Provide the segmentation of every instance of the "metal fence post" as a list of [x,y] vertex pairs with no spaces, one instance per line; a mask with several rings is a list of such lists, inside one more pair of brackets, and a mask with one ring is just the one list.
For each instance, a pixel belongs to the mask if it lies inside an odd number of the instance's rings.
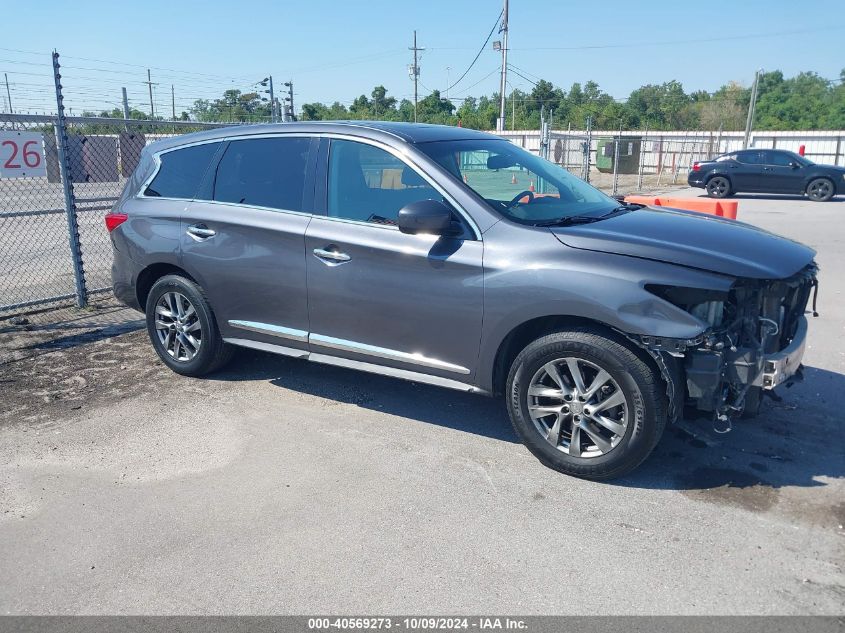
[[584,179],[588,184],[590,181],[591,145],[592,141],[592,116],[588,115],[586,121],[586,137],[584,157]]
[[77,307],[86,307],[88,303],[88,298],[77,219],[76,203],[72,181],[72,175],[67,143],[66,124],[64,111],[60,67],[58,53],[54,50],[52,57],[57,106],[56,126],[57,147],[66,211],[68,235],[74,275]]
[[620,127],[619,134],[614,140],[614,158],[613,173],[612,196],[616,196],[618,192],[619,162],[621,135],[621,125]]
[[647,148],[648,136],[648,123],[645,127],[645,132],[640,141],[640,153],[638,163],[638,168],[637,191],[642,191],[643,181],[645,157],[645,149]]

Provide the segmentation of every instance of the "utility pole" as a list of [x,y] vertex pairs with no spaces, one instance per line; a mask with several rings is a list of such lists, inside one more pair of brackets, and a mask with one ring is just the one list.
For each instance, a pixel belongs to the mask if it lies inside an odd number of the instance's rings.
[[420,73],[418,62],[418,52],[426,49],[417,46],[417,33],[414,29],[413,46],[408,49],[412,50],[414,56],[413,63],[409,68],[409,73],[414,81],[414,122],[417,122],[418,87],[418,81]]
[[270,100],[271,108],[271,122],[276,123],[276,111],[274,91],[274,87],[272,75],[268,75],[269,89]]
[[[276,115],[277,111],[276,107],[277,105],[274,92],[274,87],[272,75],[269,76],[257,83],[264,87],[269,87],[269,90],[262,91],[269,94],[269,100],[271,108],[271,122],[275,123],[278,120]],[[262,98],[265,102],[267,100]]]
[[172,119],[170,120],[176,120],[175,105],[175,88],[173,84],[171,84],[171,88],[172,110]]
[[501,50],[502,56],[501,71],[500,94],[500,107],[499,118],[497,122],[497,131],[504,131],[505,127],[506,88],[507,74],[508,25],[508,0],[504,0],[503,16],[500,31],[503,35],[502,36]]
[[759,79],[763,69],[758,69],[755,74],[748,111],[746,126],[743,144],[743,149],[747,148],[749,144],[752,129],[758,89]]
[[449,99],[449,95],[448,91],[451,83],[450,80],[450,72],[451,68],[448,66],[446,67],[447,79],[447,85],[445,98],[446,96],[446,101],[450,100]]
[[152,90],[153,85],[159,85],[151,83],[151,78],[150,69],[147,69],[148,80],[145,82],[141,82],[147,84],[149,89],[150,109],[150,118],[153,119],[155,115],[154,113],[153,92],[153,88]]
[[7,73],[4,73],[5,82],[7,94],[8,101],[8,105],[9,113],[12,114],[14,113],[12,103],[9,84],[8,77]]
[[128,121],[130,117],[130,113],[128,103],[128,99],[126,87],[122,87],[122,99],[124,123],[124,127],[127,132],[128,130]]
[[290,81],[284,83],[284,86],[288,88],[288,95],[283,100],[289,104],[284,107],[283,121],[295,121],[294,106],[294,90],[292,78]]

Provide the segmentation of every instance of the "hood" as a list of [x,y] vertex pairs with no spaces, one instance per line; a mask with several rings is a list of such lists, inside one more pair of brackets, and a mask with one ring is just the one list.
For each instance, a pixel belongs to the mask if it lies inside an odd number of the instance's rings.
[[813,260],[816,251],[797,242],[773,234],[748,224],[695,212],[647,207],[588,224],[550,228],[562,243],[575,248],[630,256],[681,265],[737,277],[764,279],[786,278],[796,273]]

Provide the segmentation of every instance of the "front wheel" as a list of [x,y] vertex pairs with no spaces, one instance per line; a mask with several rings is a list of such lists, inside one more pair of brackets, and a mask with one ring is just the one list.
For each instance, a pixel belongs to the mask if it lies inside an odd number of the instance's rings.
[[825,178],[816,178],[808,184],[806,192],[810,200],[815,201],[824,202],[829,200],[833,197],[834,191],[833,183],[829,180]]
[[719,198],[719,199],[727,197],[731,192],[731,182],[726,178],[721,176],[717,176],[712,178],[707,182],[706,191],[709,197],[714,198]]
[[659,441],[667,421],[665,389],[657,372],[620,340],[590,328],[549,334],[529,344],[514,360],[508,377],[507,390],[509,415],[516,431],[528,449],[546,466],[567,474],[589,479],[604,480],[619,477],[633,470],[645,460]]

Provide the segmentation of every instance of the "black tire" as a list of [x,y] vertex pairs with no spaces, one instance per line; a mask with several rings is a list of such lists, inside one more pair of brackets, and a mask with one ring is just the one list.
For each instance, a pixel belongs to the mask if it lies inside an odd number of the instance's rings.
[[[507,405],[512,424],[525,445],[544,465],[566,474],[593,480],[607,480],[619,477],[633,470],[647,458],[659,441],[667,422],[667,405],[665,388],[661,379],[654,369],[620,339],[598,330],[581,328],[547,335],[532,342],[513,361],[507,381]],[[615,392],[618,386],[626,400],[627,422],[624,431],[617,436],[617,443],[605,453],[588,457],[571,455],[542,435],[530,416],[528,389],[533,379],[554,360],[572,356],[587,366],[592,365],[607,372],[615,383],[611,388]],[[573,413],[569,418],[571,426],[576,418]],[[584,384],[586,374],[581,374]]]
[[716,198],[720,199],[728,196],[732,193],[730,180],[726,177],[722,176],[713,176],[707,183],[705,188],[708,196],[712,198]]
[[743,412],[741,417],[745,419],[751,419],[756,418],[759,414],[763,397],[763,391],[762,387],[751,386],[746,393]]
[[811,201],[824,202],[828,201],[834,196],[834,185],[832,181],[826,178],[816,178],[808,183],[806,191],[807,196]]
[[[146,303],[146,322],[148,334],[152,344],[159,357],[171,370],[182,375],[195,377],[205,375],[219,369],[230,360],[234,352],[234,348],[223,341],[212,310],[202,290],[195,282],[178,275],[166,275],[158,280],[151,288]],[[184,355],[185,359],[178,359],[159,337],[159,331],[167,332],[176,337],[175,324],[168,329],[157,327],[157,307],[164,298],[173,294],[183,296],[194,310],[190,317],[191,325],[199,323],[198,330],[190,333],[199,344],[192,357],[188,358],[188,348],[183,345],[176,349],[177,356]],[[172,321],[171,317],[158,314],[160,318]],[[180,304],[188,312],[186,304]]]

